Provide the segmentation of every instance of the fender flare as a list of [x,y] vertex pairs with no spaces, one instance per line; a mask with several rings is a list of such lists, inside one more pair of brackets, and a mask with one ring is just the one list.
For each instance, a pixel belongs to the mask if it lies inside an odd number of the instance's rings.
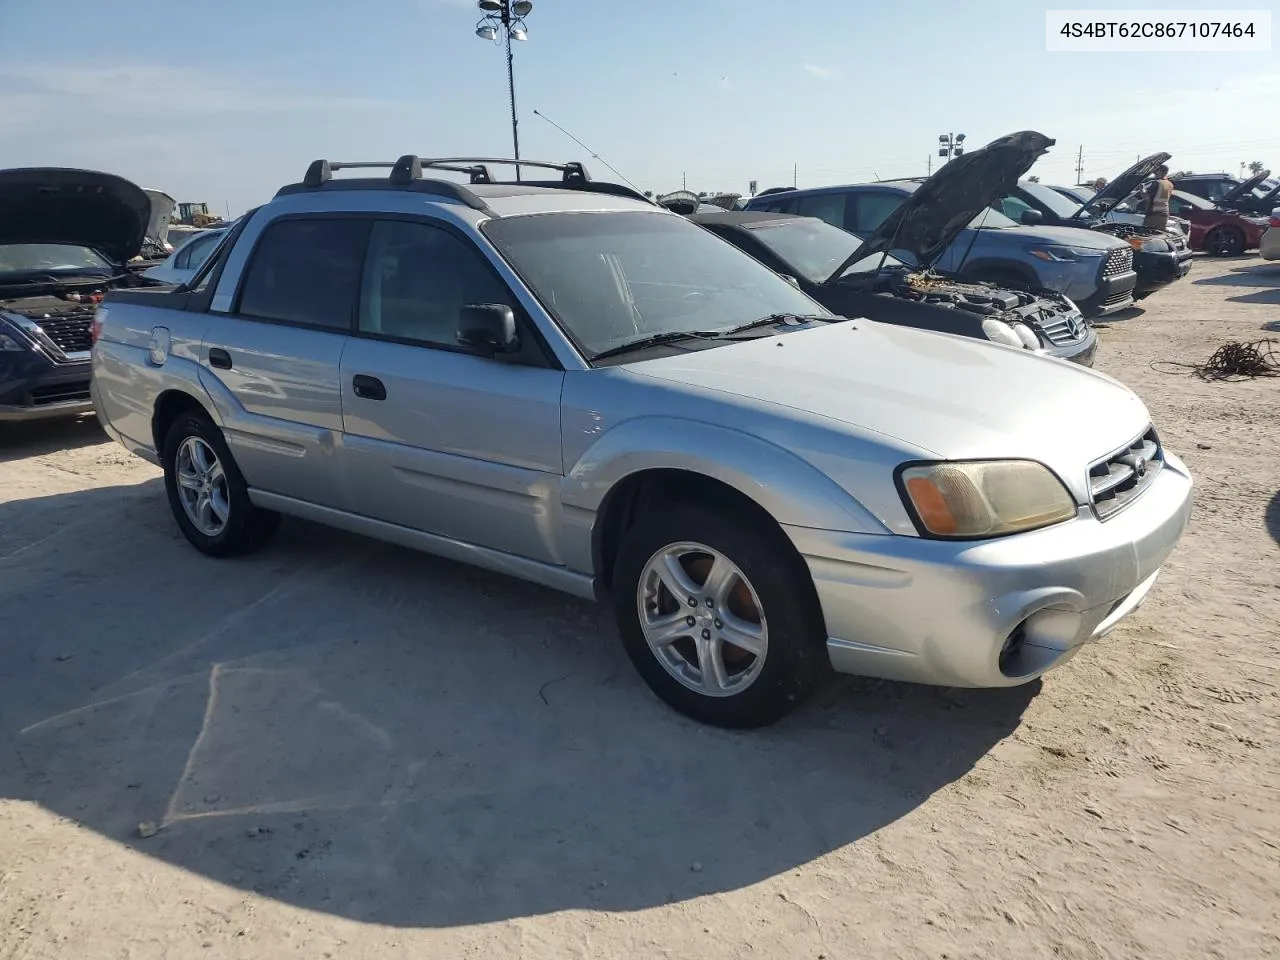
[[890,534],[890,530],[840,485],[812,465],[784,448],[738,430],[670,416],[651,416],[626,421],[609,430],[568,470],[562,483],[561,500],[567,513],[590,513],[592,525],[607,495],[624,479],[647,470],[684,470],[724,483],[760,506],[779,524],[855,533]]

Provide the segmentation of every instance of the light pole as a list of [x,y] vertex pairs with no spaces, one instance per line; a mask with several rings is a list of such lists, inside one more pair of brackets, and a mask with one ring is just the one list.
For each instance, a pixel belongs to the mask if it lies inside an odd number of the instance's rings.
[[[478,6],[484,15],[476,26],[476,35],[482,39],[497,42],[500,36],[505,40],[514,154],[514,159],[518,161],[520,157],[513,63],[512,41],[523,41],[527,39],[527,29],[524,19],[532,11],[533,3],[529,0],[478,0]],[[520,165],[516,163],[516,179],[521,180]]]
[[965,134],[961,133],[957,134],[945,133],[938,137],[939,144],[938,155],[944,159],[944,163],[955,157],[963,154],[964,150],[963,144],[966,138]]

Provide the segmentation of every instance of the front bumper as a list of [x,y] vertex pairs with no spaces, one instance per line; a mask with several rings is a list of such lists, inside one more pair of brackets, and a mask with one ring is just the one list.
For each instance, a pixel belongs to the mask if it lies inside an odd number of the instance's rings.
[[1081,320],[1081,325],[1085,327],[1084,336],[1077,342],[1060,346],[1054,346],[1044,349],[1043,354],[1066,360],[1088,367],[1093,366],[1098,344],[1098,336],[1096,330],[1085,321]]
[[1136,298],[1144,297],[1184,277],[1190,272],[1193,260],[1193,254],[1189,248],[1178,252],[1156,253],[1135,252],[1134,265],[1137,277],[1134,293]]
[[28,421],[92,413],[93,408],[90,396],[91,364],[87,358],[70,362],[55,362],[36,350],[0,354],[0,422]]
[[1096,317],[1103,316],[1129,308],[1135,303],[1133,294],[1138,278],[1137,272],[1131,270],[1109,277],[1099,277],[1095,282],[1094,292],[1086,298],[1076,301],[1082,313],[1087,317]]
[[1025,534],[979,542],[949,542],[910,537],[851,534],[794,527],[784,528],[810,568],[826,624],[830,659],[837,672],[960,687],[1000,687],[1026,683],[1075,654],[1089,640],[1099,638],[1142,602],[1187,524],[1191,511],[1192,479],[1180,459],[1166,452],[1166,465],[1140,498],[1103,523],[1085,506],[1073,521]]

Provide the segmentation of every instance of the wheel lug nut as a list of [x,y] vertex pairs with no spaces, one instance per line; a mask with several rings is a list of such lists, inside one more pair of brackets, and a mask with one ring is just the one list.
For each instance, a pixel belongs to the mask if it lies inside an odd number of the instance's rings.
[[695,618],[692,616],[686,617],[686,625],[690,627],[694,626],[696,622]]
[[707,598],[705,601],[705,605],[709,608],[714,607],[714,602],[712,598]]
[[696,597],[690,597],[688,600],[688,604],[690,607],[694,607],[698,606]]
[[709,629],[704,629],[701,634],[703,640],[708,640],[712,637]]
[[714,625],[717,630],[723,628],[723,622],[718,618],[714,620]]

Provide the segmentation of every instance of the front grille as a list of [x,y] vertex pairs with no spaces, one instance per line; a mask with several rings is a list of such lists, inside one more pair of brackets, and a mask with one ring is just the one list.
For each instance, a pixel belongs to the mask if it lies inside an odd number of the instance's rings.
[[28,394],[28,405],[37,407],[64,402],[90,400],[90,380],[85,380],[56,385],[33,388]]
[[1149,428],[1147,432],[1125,447],[1091,467],[1089,473],[1090,495],[1098,519],[1104,520],[1118,512],[1134,500],[1150,485],[1164,464],[1163,451],[1154,428]]
[[1111,250],[1106,256],[1102,270],[1102,277],[1108,278],[1132,271],[1133,255],[1133,248],[1127,246]]
[[45,335],[65,353],[88,352],[92,347],[91,330],[93,313],[41,318],[35,320]]
[[1104,308],[1127,302],[1132,299],[1132,291],[1130,290],[1111,294],[1104,298],[1103,305]]
[[1050,314],[1046,311],[1042,314],[1038,326],[1048,341],[1055,346],[1061,346],[1077,342],[1084,334],[1084,321],[1070,314]]

